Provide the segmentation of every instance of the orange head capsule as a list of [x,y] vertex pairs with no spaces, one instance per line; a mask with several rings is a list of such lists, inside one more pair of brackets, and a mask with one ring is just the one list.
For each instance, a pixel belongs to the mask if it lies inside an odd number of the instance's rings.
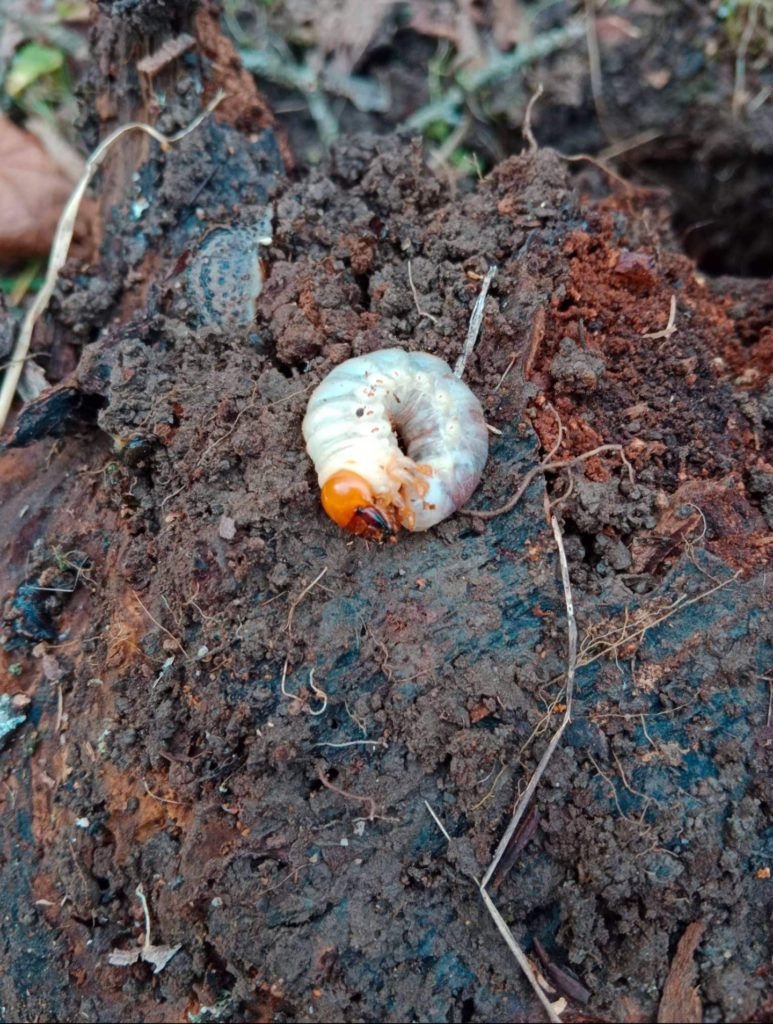
[[357,474],[349,471],[339,471],[329,478],[322,488],[321,499],[323,507],[328,516],[341,527],[357,535],[381,541],[393,537],[396,531],[384,511],[376,506],[371,488],[365,480]]

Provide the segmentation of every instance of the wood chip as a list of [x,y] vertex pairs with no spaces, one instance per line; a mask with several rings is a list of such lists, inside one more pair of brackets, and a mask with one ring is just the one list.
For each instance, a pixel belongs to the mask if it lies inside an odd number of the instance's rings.
[[195,39],[191,34],[183,33],[173,39],[167,41],[151,54],[137,62],[138,71],[151,77],[178,58],[195,44]]
[[658,1024],[699,1024],[702,1020],[702,1006],[700,996],[695,983],[696,970],[693,957],[704,930],[704,922],[700,920],[688,925],[678,944],[663,990],[657,1017]]

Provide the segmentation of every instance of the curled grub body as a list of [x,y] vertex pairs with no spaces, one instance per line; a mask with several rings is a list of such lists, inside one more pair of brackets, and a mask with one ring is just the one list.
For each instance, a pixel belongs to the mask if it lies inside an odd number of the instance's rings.
[[351,359],[333,369],[311,396],[302,428],[308,451],[317,471],[324,510],[340,525],[354,533],[381,539],[394,535],[401,527],[415,531],[426,530],[450,515],[467,501],[480,479],[488,455],[488,437],[480,402],[465,384],[456,378],[446,363],[436,356],[392,348]]

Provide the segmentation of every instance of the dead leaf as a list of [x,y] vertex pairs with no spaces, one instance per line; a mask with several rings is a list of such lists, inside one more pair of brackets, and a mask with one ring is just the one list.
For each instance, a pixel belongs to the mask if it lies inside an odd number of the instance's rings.
[[108,957],[108,963],[113,966],[119,966],[123,967],[132,965],[138,962],[143,951],[139,948],[132,951],[124,951],[116,949],[111,952]]
[[680,1022],[686,1024],[699,1023],[702,1019],[702,1006],[698,989],[694,985],[696,971],[693,956],[703,934],[704,922],[700,920],[688,925],[678,944],[663,990],[657,1017],[658,1024],[670,1024]]
[[157,974],[162,971],[181,948],[181,943],[173,947],[163,945],[159,946],[149,945],[132,950],[112,950],[108,957],[108,963],[113,966],[125,967],[133,965],[141,960],[151,964],[154,968],[153,974]]
[[47,254],[54,234],[59,215],[71,191],[71,185],[66,176],[59,170],[40,144],[31,134],[19,128],[6,118],[0,115],[0,262],[9,262]]
[[181,943],[174,947],[164,946],[151,946],[147,947],[142,950],[142,959],[154,966],[154,975],[161,972],[181,948]]

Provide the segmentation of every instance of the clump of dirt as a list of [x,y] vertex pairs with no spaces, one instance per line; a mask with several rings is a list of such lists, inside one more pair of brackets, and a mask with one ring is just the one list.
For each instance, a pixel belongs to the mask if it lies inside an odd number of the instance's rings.
[[[111,225],[115,246],[164,236],[161,251],[146,246],[132,271],[148,299],[127,321],[109,324],[85,295],[94,339],[66,386],[92,398],[98,424],[62,440],[56,501],[40,496],[34,473],[48,451],[39,440],[29,469],[8,453],[13,516],[34,505],[34,536],[89,558],[89,588],[57,621],[55,680],[30,649],[13,684],[34,699],[39,746],[24,756],[26,725],[13,741],[22,766],[8,783],[20,809],[0,818],[6,860],[0,870],[10,907],[25,904],[1,993],[10,1013],[144,1019],[524,1020],[537,1012],[467,873],[483,873],[522,785],[544,749],[561,693],[566,647],[565,610],[545,501],[564,521],[582,639],[576,717],[537,794],[538,828],[497,895],[504,915],[529,951],[534,937],[591,991],[590,1012],[600,1019],[653,1019],[676,941],[693,920],[711,923],[695,958],[705,1021],[753,1017],[765,1000],[764,839],[769,828],[767,689],[764,673],[766,475],[757,423],[766,415],[761,346],[733,316],[734,290],[718,298],[684,257],[664,249],[657,200],[615,191],[603,201],[581,200],[557,154],[543,150],[506,160],[470,194],[454,196],[426,169],[418,144],[401,138],[345,140],[322,169],[293,182],[278,174],[270,132],[256,143],[231,132],[233,174],[203,187],[191,209],[189,183],[208,143],[231,130],[214,123],[136,183],[148,205],[143,221]],[[379,548],[342,533],[325,518],[299,429],[309,392],[337,362],[392,344],[456,359],[483,274],[496,262],[481,338],[465,373],[497,433],[475,508],[498,506],[542,455],[565,460],[607,443],[622,446],[534,482],[516,511],[488,521],[458,514],[434,530]],[[251,214],[264,196],[274,233],[254,324],[203,325],[185,294],[184,255],[196,243],[193,225]],[[158,976],[145,964],[110,967],[108,953],[143,940],[138,884],[150,899],[154,942],[182,947]],[[54,968],[31,996],[25,947]],[[730,363],[738,351],[758,375],[740,379]],[[28,580],[15,548],[9,590]],[[451,850],[426,810],[429,801],[455,842]]]

